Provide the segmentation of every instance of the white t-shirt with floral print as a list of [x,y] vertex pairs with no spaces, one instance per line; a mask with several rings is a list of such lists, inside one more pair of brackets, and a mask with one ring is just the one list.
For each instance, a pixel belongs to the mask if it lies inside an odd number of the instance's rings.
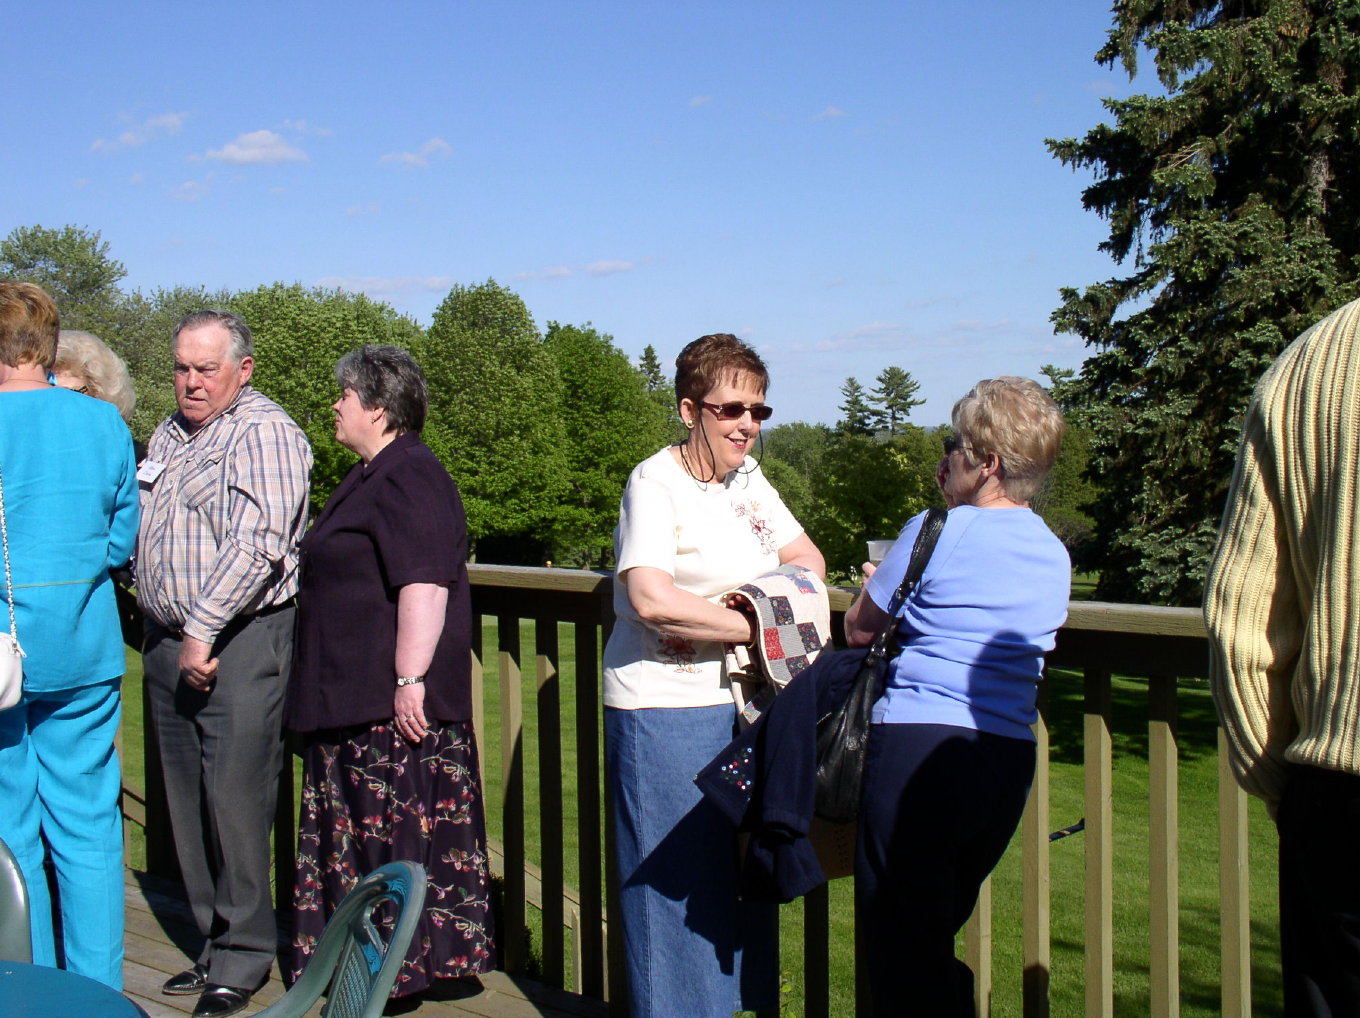
[[[682,469],[668,447],[640,463],[631,474],[624,494],[614,540],[617,573],[644,565],[669,573],[679,588],[714,601],[723,593],[779,565],[779,550],[804,532],[752,458],[747,458],[742,469],[729,474],[724,482],[699,483]],[[604,653],[604,705],[624,709],[712,706],[732,702],[731,692],[722,672],[722,643],[665,636],[643,625],[630,604],[624,584],[614,580],[615,625]]]

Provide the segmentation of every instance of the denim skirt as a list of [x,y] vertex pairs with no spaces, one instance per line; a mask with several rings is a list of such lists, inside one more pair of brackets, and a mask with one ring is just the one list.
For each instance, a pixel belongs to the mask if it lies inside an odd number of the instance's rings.
[[692,779],[734,736],[735,707],[723,706],[691,708],[605,709],[606,767],[614,821],[614,840],[630,1002],[629,1013],[637,1018],[731,1018],[734,1011],[772,1009],[777,1003],[777,908],[771,903],[742,901],[739,895],[735,833],[729,822],[701,796]]

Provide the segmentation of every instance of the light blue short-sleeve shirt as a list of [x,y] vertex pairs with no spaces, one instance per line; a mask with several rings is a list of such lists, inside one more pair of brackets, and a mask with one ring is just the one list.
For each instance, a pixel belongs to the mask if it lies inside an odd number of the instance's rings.
[[[886,690],[874,708],[874,723],[946,724],[1022,739],[1033,739],[1036,693],[1045,654],[1054,647],[1056,633],[1066,619],[1071,577],[1070,559],[1063,545],[1038,515],[1027,508],[986,508],[964,505],[952,509],[918,588],[899,614],[898,641],[900,649],[889,670]],[[912,518],[866,587],[871,600],[885,612],[905,571],[925,514]]]

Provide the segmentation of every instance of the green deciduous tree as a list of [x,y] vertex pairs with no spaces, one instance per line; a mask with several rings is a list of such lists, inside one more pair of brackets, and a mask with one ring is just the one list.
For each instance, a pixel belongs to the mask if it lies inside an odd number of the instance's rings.
[[562,416],[561,382],[556,363],[540,337],[530,313],[518,295],[490,279],[482,285],[454,287],[436,311],[431,326],[417,344],[417,354],[430,382],[431,413],[425,440],[447,466],[458,484],[466,507],[470,534],[480,549],[485,538],[501,538],[496,556],[534,562],[545,552],[557,508],[567,500],[568,482]]
[[1252,0],[1245,2],[1122,0],[1099,62],[1135,73],[1138,55],[1151,52],[1164,93],[1105,101],[1113,120],[1076,139],[1048,142],[1052,152],[1068,166],[1092,170],[1097,180],[1083,192],[1084,206],[1110,221],[1110,236],[1101,246],[1127,273],[1080,289],[1065,289],[1053,320],[1059,331],[1077,334],[1096,350],[1061,396],[1092,431],[1091,474],[1100,489],[1094,513],[1101,597],[1181,603],[1197,602],[1231,470],[1240,420],[1254,383],[1287,341],[1318,318],[1360,293],[1360,5],[1319,0]]
[[921,405],[926,401],[913,398],[921,386],[909,373],[897,366],[888,366],[876,378],[877,385],[871,395],[874,406],[873,421],[874,427],[887,430],[889,437],[896,435],[915,406]]
[[365,344],[392,345],[412,349],[421,333],[419,326],[384,303],[376,302],[362,294],[277,283],[232,295],[226,308],[246,320],[255,338],[255,372],[251,383],[282,406],[302,428],[313,446],[312,509],[317,512],[356,459],[355,454],[335,441],[333,404],[341,394],[334,380],[334,367],[342,355]]
[[918,427],[906,424],[897,438],[885,439],[807,424],[793,424],[771,429],[761,467],[827,559],[829,575],[840,582],[851,579],[867,556],[866,540],[895,537],[908,517],[940,501],[933,476],[940,457],[939,439]]
[[646,372],[633,366],[627,356],[613,344],[612,338],[588,326],[566,326],[553,322],[548,325],[543,344],[556,365],[562,387],[567,489],[564,500],[555,513],[551,528],[554,560],[564,565],[591,567],[608,565],[619,506],[628,475],[639,460],[664,446],[671,437],[670,413],[654,397]]
[[868,402],[866,392],[855,377],[849,377],[840,390],[844,401],[839,406],[842,416],[837,429],[852,434],[867,435],[873,433],[874,421],[874,413]]
[[43,288],[56,302],[64,328],[83,329],[102,334],[116,318],[116,311],[121,295],[119,284],[128,275],[123,264],[109,255],[109,245],[98,232],[71,225],[53,229],[36,226],[15,228],[0,243],[0,278],[33,283]]

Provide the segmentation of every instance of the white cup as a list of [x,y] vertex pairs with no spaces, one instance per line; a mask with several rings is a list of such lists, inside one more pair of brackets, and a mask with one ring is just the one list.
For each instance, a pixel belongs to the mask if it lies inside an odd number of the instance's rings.
[[880,564],[895,543],[895,540],[867,540],[868,559],[872,564],[876,566]]

